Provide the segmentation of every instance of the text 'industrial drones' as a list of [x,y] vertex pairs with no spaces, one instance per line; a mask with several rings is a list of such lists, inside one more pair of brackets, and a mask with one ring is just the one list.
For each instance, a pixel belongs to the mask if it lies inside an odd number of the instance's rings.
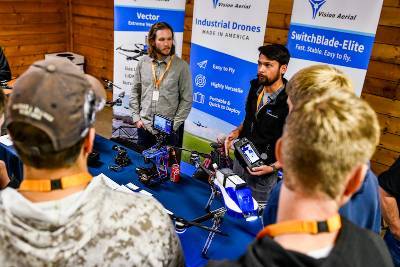
[[[193,105],[191,113],[185,123],[184,147],[191,149],[209,149],[209,143],[215,141],[228,133],[242,122],[245,114],[244,109],[247,96],[250,85],[250,80],[256,78],[257,70],[258,49],[263,43],[269,4],[269,1],[261,0],[205,0],[194,2],[190,63],[193,85]],[[184,154],[183,160],[188,161]]]

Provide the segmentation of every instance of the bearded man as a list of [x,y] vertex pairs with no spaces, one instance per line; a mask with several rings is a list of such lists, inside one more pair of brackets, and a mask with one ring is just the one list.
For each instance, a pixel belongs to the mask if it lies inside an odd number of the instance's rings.
[[281,137],[286,118],[288,114],[287,95],[285,91],[287,80],[283,77],[287,69],[290,57],[289,51],[285,46],[276,44],[259,47],[259,54],[257,74],[258,78],[251,81],[251,87],[247,98],[246,109],[246,114],[243,123],[229,134],[225,141],[225,146],[228,150],[236,138],[248,138],[255,146],[260,154],[264,153],[268,156],[265,161],[265,165],[249,169],[242,160],[238,156],[234,161],[233,171],[244,179],[252,190],[253,196],[258,202],[265,202],[272,188],[275,184],[277,180],[277,171],[280,167],[277,162],[274,154],[276,141]]

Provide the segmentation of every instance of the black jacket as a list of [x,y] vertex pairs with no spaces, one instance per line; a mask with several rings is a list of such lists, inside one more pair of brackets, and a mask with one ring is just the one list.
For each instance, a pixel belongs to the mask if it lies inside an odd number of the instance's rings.
[[0,48],[0,81],[7,80],[11,80],[11,71],[9,65],[1,47]]
[[[266,163],[270,164],[275,162],[275,145],[277,140],[281,137],[286,118],[288,114],[287,95],[284,89],[281,91],[274,102],[264,105],[260,110],[256,116],[257,101],[259,93],[262,89],[257,79],[255,79],[250,82],[251,86],[247,99],[245,111],[247,112],[243,124],[243,129],[240,134],[239,138],[245,137],[252,141],[260,153],[266,153],[268,157]],[[286,87],[287,82],[284,78],[284,83]]]
[[238,261],[211,262],[206,266],[221,267],[242,267],[246,266],[257,267],[276,267],[280,266],[285,267],[315,267],[319,266],[328,267],[380,267],[393,266],[391,258],[384,242],[378,235],[372,232],[358,227],[343,217],[342,218],[342,227],[337,239],[334,247],[326,258],[316,259],[295,251],[286,250],[271,238],[265,236],[263,239],[254,241],[249,247],[245,255],[243,255]]

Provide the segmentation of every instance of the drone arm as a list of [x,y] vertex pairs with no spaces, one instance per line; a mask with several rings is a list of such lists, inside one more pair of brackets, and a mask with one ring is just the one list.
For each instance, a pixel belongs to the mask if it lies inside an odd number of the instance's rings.
[[[195,221],[188,221],[181,217],[179,217],[173,214],[170,214],[170,218],[174,221],[183,225],[184,228],[188,228],[192,226],[198,227],[207,231],[224,236],[228,236],[228,235],[220,231],[221,230],[211,228],[201,224],[201,223],[194,220]],[[206,220],[213,218],[211,217]],[[204,221],[206,221],[205,219]]]

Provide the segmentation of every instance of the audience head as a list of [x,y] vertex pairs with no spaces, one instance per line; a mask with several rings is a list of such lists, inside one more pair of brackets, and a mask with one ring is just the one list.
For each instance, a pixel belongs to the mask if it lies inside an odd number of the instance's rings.
[[350,80],[343,72],[334,67],[328,65],[324,65],[314,65],[300,70],[291,78],[286,87],[286,92],[288,96],[288,103],[290,111],[298,102],[322,95],[332,90],[338,90],[354,92],[354,90]]
[[13,140],[16,149],[24,164],[39,169],[54,169],[68,167],[74,164],[82,151],[87,155],[91,151],[83,151],[83,145],[86,139],[94,139],[94,133],[93,127],[96,112],[103,108],[105,101],[105,94],[103,86],[98,80],[91,76],[83,74],[76,65],[65,59],[50,59],[36,62],[24,73],[18,78],[14,85],[13,92],[9,100],[7,117],[6,121],[8,130]]
[[[376,114],[368,104],[348,90],[331,90],[326,93],[309,99],[295,105],[293,111],[288,115],[282,138],[278,143],[277,154],[285,172],[284,184],[292,191],[300,190],[305,194],[325,197],[336,200],[342,204],[357,190],[365,174],[367,168],[366,164],[372,156],[379,141],[379,126]],[[310,83],[308,87],[314,87]]]

